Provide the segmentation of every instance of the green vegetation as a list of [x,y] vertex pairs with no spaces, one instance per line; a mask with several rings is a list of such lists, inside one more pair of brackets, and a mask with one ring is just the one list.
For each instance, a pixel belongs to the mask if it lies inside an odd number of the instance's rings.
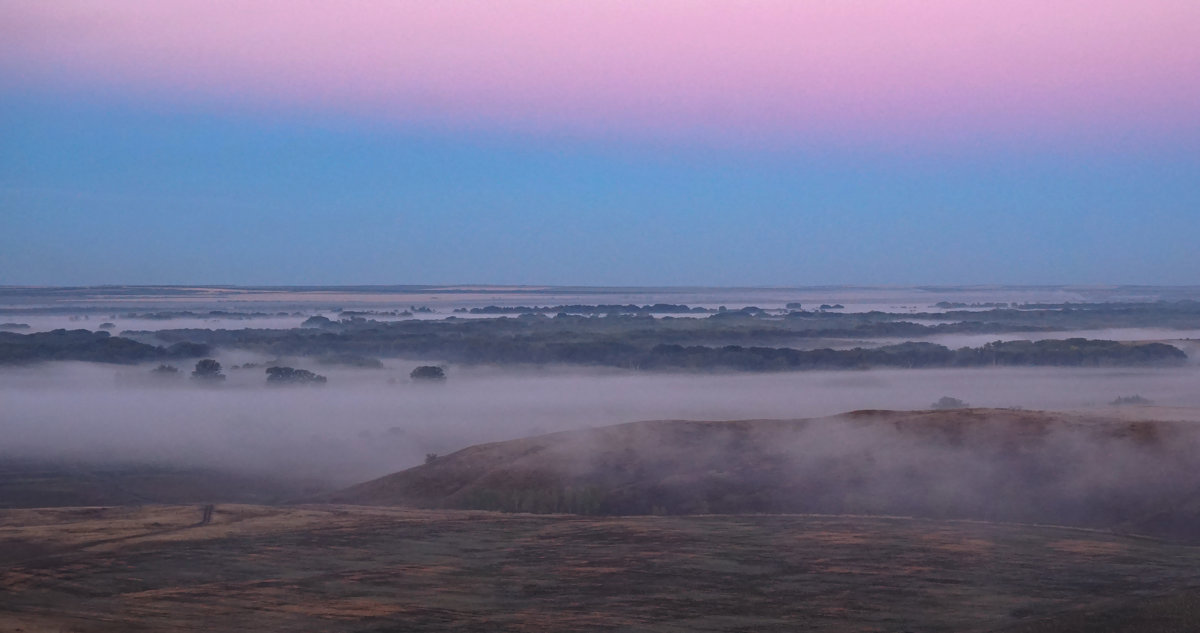
[[308,385],[325,384],[328,379],[324,376],[316,374],[308,370],[279,366],[274,366],[266,369],[267,379],[267,383],[273,385]]
[[364,355],[349,353],[333,353],[319,356],[314,360],[322,365],[331,365],[370,369],[382,369],[384,366],[380,359]]
[[433,366],[419,366],[410,372],[410,379],[417,381],[442,381],[446,379],[445,371],[441,367]]
[[647,354],[634,357],[637,366],[644,368],[678,368],[693,369],[720,368],[750,371],[813,369],[852,369],[880,367],[920,368],[943,367],[1019,366],[1063,366],[1086,367],[1158,365],[1181,365],[1188,357],[1178,348],[1163,343],[1127,343],[1079,339],[995,342],[979,348],[961,348],[956,350],[930,343],[910,343],[866,349],[836,350],[826,349],[806,351],[784,348],[726,346],[719,348],[696,346],[658,345]]
[[222,367],[220,363],[213,359],[204,359],[197,362],[191,376],[192,379],[201,381],[214,382],[224,381],[226,377],[222,372]]
[[[436,359],[465,364],[574,364],[646,370],[778,371],[828,369],[1014,366],[1060,366],[1083,367],[1169,365],[1185,362],[1185,353],[1165,343],[1127,343],[1079,339],[1036,340],[1036,333],[1088,327],[1194,327],[1200,320],[1200,301],[1140,304],[1072,304],[912,314],[875,312],[845,314],[833,311],[773,313],[754,307],[720,310],[703,318],[650,317],[649,312],[697,311],[683,304],[566,306],[527,309],[580,310],[593,316],[562,312],[466,319],[378,321],[353,313],[337,321],[323,316],[310,317],[300,329],[177,329],[154,332],[123,332],[123,338],[101,339],[100,334],[82,331],[21,335],[0,332],[0,363],[63,359],[129,362],[203,356],[213,347],[246,349],[275,357],[313,356],[319,363],[380,368],[380,358]],[[949,334],[995,334],[1019,334],[1013,338],[974,348],[953,349],[926,341],[871,347],[860,342],[875,338],[910,339]],[[818,342],[855,341],[860,345],[852,349],[817,348]],[[527,308],[488,308],[475,311],[506,313]]]
[[193,358],[208,353],[209,348],[207,344],[184,341],[179,341],[165,347],[152,345],[120,337],[115,337],[104,331],[94,332],[82,329],[74,330],[59,329],[49,332],[21,334],[0,331],[0,364],[17,364],[56,360],[68,360],[113,363],[135,363],[168,359]]
[[1152,404],[1150,400],[1139,395],[1136,394],[1131,396],[1119,396],[1109,403],[1111,406],[1136,405],[1147,405]]
[[332,326],[336,323],[327,317],[319,315],[315,315],[306,319],[306,320],[302,322],[301,327],[310,328],[320,328]]
[[137,335],[145,340],[169,343],[184,341],[251,350],[277,356],[361,355],[369,357],[438,358],[451,362],[478,364],[579,364],[651,370],[712,370],[765,371],[886,367],[967,367],[1001,365],[1094,366],[1170,365],[1184,362],[1186,355],[1175,347],[1160,343],[1131,344],[1083,339],[996,342],[979,348],[950,349],[937,344],[917,342],[870,348],[801,350],[786,344],[815,340],[926,336],[937,333],[976,333],[1007,329],[1042,330],[1051,328],[1026,324],[999,325],[980,322],[961,322],[929,326],[896,319],[898,315],[815,313],[791,313],[786,316],[764,316],[761,310],[751,308],[719,312],[707,318],[654,318],[643,315],[616,315],[589,317],[561,314],[554,317],[532,314],[497,318],[393,321],[352,320],[332,321],[322,327],[284,330],[168,330]]
[[937,401],[930,405],[930,409],[935,410],[947,410],[967,408],[970,406],[967,403],[957,398],[947,396],[943,396]]
[[579,304],[548,306],[509,306],[503,307],[491,305],[479,308],[459,308],[454,312],[487,315],[524,314],[574,314],[578,315],[657,314],[680,314],[697,313],[701,314],[714,312],[714,310],[698,307],[690,307],[686,305],[657,303],[652,305],[620,304],[611,304],[591,305]]
[[188,310],[177,311],[131,312],[119,314],[120,318],[129,319],[162,320],[167,320],[183,318],[198,319],[243,320],[259,318],[296,316],[300,316],[300,313],[277,312],[273,313],[257,312],[236,312],[221,310],[213,310],[205,312],[197,312]]

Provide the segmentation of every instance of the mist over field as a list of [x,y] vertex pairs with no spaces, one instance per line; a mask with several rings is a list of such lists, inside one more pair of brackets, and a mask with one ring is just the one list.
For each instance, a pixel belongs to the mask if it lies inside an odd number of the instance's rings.
[[407,377],[416,362],[389,361],[383,369],[369,370],[307,366],[329,378],[324,386],[267,387],[263,368],[228,369],[235,363],[249,362],[248,353],[225,356],[227,381],[215,386],[200,385],[186,377],[188,366],[172,379],[151,377],[150,366],[126,367],[81,363],[55,363],[0,370],[0,397],[5,434],[0,457],[60,458],[96,462],[130,461],[209,467],[291,478],[314,478],[332,485],[347,484],[417,465],[427,453],[445,454],[478,443],[640,420],[663,419],[705,420],[821,417],[858,409],[924,409],[944,395],[958,398],[973,406],[1058,410],[1095,409],[1111,416],[1118,409],[1107,404],[1119,395],[1139,395],[1162,407],[1200,407],[1200,369],[1090,369],[1034,368],[887,370],[753,374],[662,374],[568,368],[526,369],[450,366],[444,384],[420,384]]
[[1200,0],[954,2],[653,1],[323,2],[288,0],[129,2],[0,0],[0,631],[478,631],[1114,633],[1200,632],[1200,124]]

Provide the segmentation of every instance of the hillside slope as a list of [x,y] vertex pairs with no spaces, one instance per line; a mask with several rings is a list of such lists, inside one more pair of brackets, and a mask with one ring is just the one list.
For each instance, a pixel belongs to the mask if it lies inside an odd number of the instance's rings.
[[1007,410],[966,409],[916,412],[862,411],[825,419],[704,422],[671,420],[642,422],[474,446],[417,467],[343,490],[326,498],[338,503],[583,514],[843,513],[1046,523],[1110,528],[1187,540],[1200,539],[1200,463],[1200,427],[1186,422],[1133,421],[1057,413]]

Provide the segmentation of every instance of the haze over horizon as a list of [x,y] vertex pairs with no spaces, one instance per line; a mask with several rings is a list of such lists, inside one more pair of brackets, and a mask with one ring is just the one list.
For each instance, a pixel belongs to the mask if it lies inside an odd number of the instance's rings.
[[1016,2],[985,6],[937,0],[913,6],[883,3],[551,2],[431,3],[207,2],[136,3],[0,1],[0,284],[489,284],[757,286],[964,284],[1191,284],[1200,270],[1200,69],[1200,4],[1184,0]]

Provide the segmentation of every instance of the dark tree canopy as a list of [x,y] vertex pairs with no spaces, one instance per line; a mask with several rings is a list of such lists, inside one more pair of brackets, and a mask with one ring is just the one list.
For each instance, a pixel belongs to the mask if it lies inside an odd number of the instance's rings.
[[219,362],[213,359],[202,359],[196,363],[195,368],[191,375],[193,379],[213,381],[218,381],[225,380],[225,375],[221,373],[222,368]]
[[[1043,332],[1122,327],[1193,328],[1200,317],[1200,301],[1171,303],[1030,305],[931,313],[909,313],[763,310],[753,307],[725,309],[705,318],[652,317],[647,313],[531,314],[506,315],[509,308],[496,307],[499,318],[375,321],[351,312],[328,327],[273,329],[175,329],[125,333],[125,337],[109,337],[108,332],[64,331],[23,335],[0,330],[0,364],[56,360],[89,360],[130,363],[210,356],[210,346],[251,351],[269,357],[311,357],[316,363],[380,367],[379,358],[428,359],[459,365],[588,365],[652,371],[793,371],[835,369],[1022,366],[1103,367],[1176,366],[1187,363],[1185,351],[1161,342],[1100,341],[1079,338],[1038,340]],[[926,339],[935,334],[1021,334],[977,347],[951,348],[923,341],[892,345],[880,340],[856,348],[819,346],[818,340]],[[631,306],[666,311],[671,305]],[[609,306],[583,306],[598,311]]]
[[433,366],[419,366],[410,373],[410,378],[414,380],[433,381],[438,381],[445,380],[446,376],[444,371],[441,367]]
[[266,369],[267,379],[267,383],[280,385],[287,384],[324,384],[327,380],[326,376],[319,375],[307,370],[281,366],[274,366]]
[[54,331],[23,334],[0,331],[0,364],[11,364],[55,360],[72,360],[111,363],[133,363],[174,358],[198,357],[208,353],[209,347],[202,343],[176,343],[167,347],[154,346],[127,338],[111,336],[108,331],[71,330],[59,329]]
[[301,327],[310,328],[318,328],[329,327],[335,325],[335,322],[325,316],[317,315],[309,318],[302,322]]
[[360,368],[371,369],[382,369],[384,366],[380,359],[366,355],[350,353],[331,353],[318,356],[315,360],[322,365],[337,365]]
[[944,396],[930,406],[931,409],[942,410],[969,408],[969,404],[960,399],[948,396]]
[[[277,357],[311,356],[321,362],[371,358],[432,359],[458,365],[483,364],[512,365],[573,364],[665,371],[784,371],[886,367],[1073,366],[1085,367],[1169,366],[1187,363],[1184,351],[1164,343],[1055,339],[1038,340],[1041,332],[1107,327],[1194,328],[1200,313],[1200,303],[1097,305],[1088,309],[1000,309],[929,313],[843,313],[836,311],[768,313],[753,307],[728,309],[704,318],[652,317],[642,313],[587,316],[568,314],[523,314],[493,318],[422,320],[343,319],[330,328],[212,330],[184,329],[129,334],[165,343],[194,342],[229,348],[239,348]],[[999,333],[1022,333],[1019,337],[982,346],[953,349],[932,343],[883,344],[872,341],[857,349],[819,347],[816,340],[924,339],[934,335]],[[928,320],[947,321],[933,326],[913,321]]]

